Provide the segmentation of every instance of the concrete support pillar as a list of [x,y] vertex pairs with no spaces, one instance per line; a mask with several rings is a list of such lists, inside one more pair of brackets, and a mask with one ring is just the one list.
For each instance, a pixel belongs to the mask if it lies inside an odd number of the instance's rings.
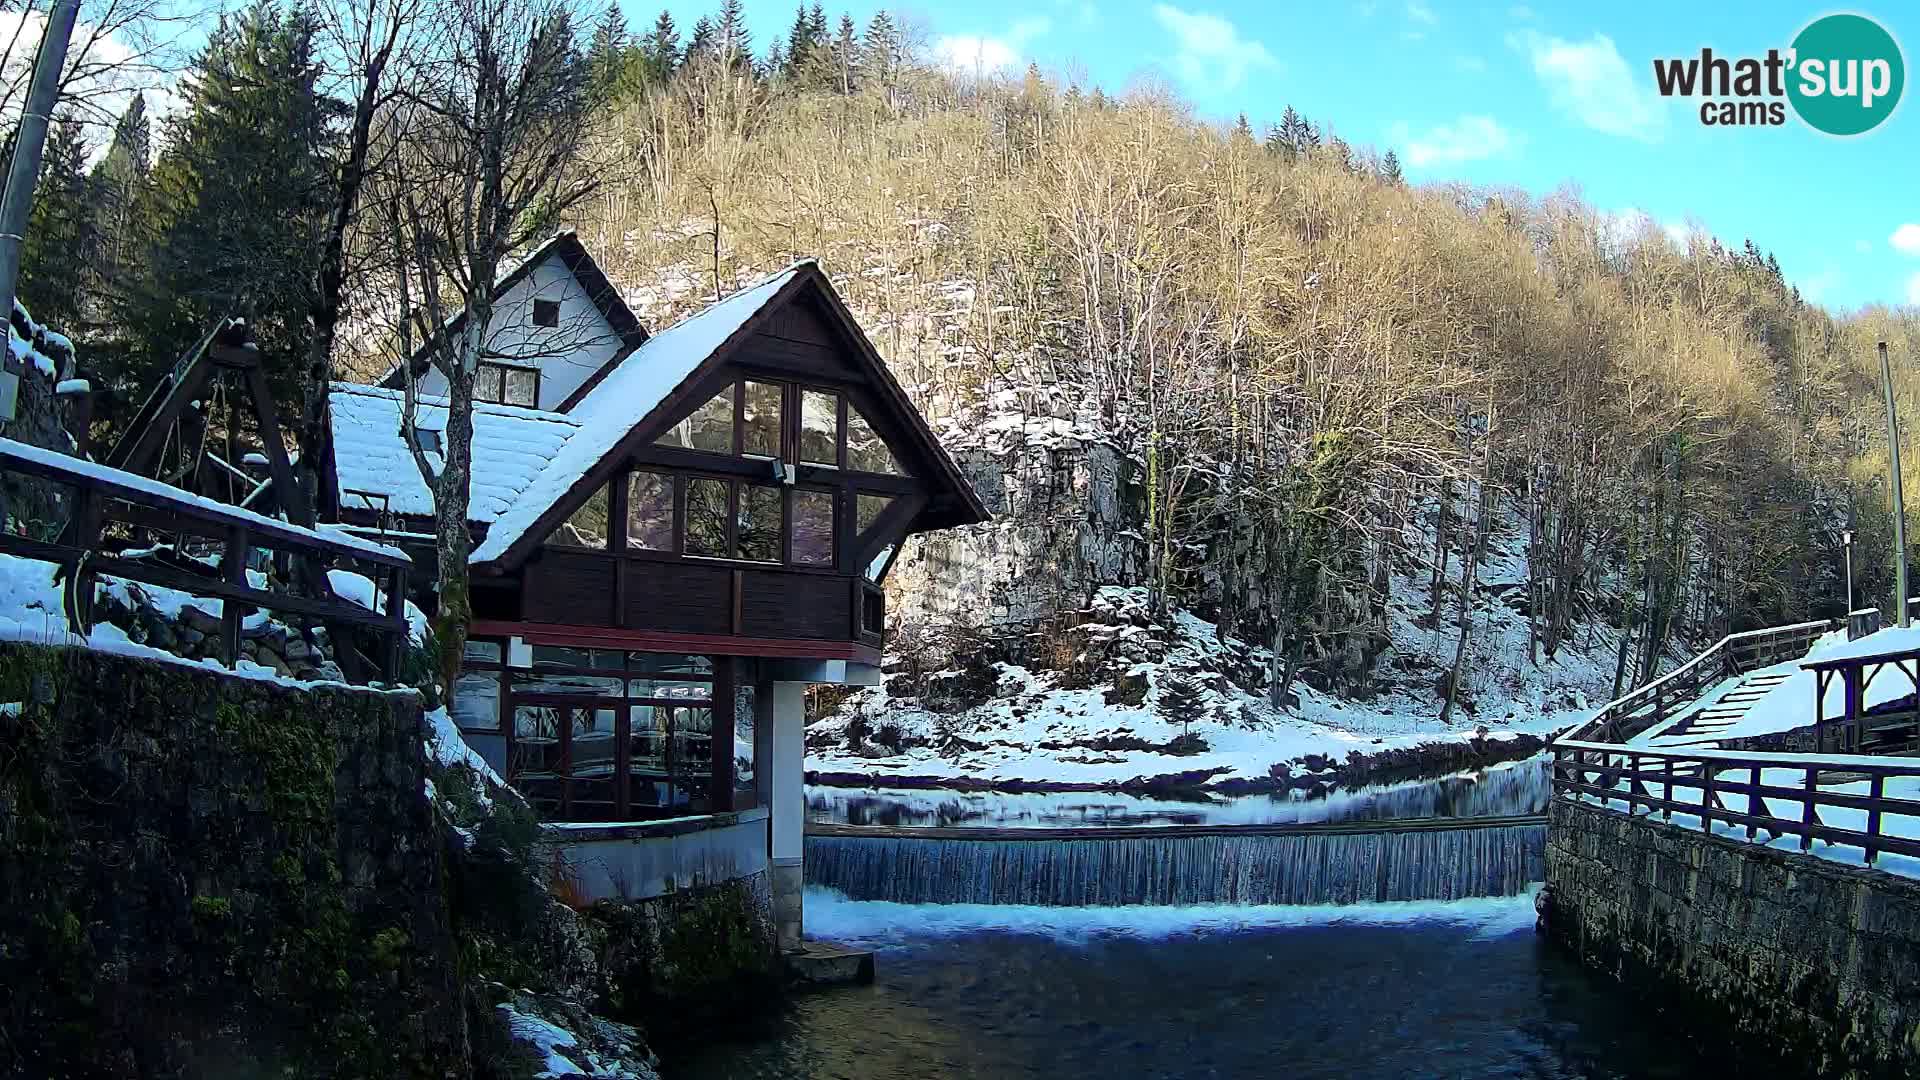
[[757,712],[756,720],[769,726],[772,732],[772,759],[766,766],[769,780],[771,845],[770,880],[771,903],[778,947],[783,951],[797,949],[801,943],[805,807],[803,789],[804,726],[804,683],[777,682],[768,684],[769,692]]

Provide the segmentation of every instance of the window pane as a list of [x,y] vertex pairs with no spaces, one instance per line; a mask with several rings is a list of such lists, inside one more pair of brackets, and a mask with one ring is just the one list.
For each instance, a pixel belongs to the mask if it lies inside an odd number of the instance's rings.
[[848,467],[853,470],[896,475],[906,475],[887,446],[857,409],[850,407],[847,452]]
[[861,493],[856,496],[857,512],[856,535],[864,535],[893,501],[892,496]]
[[547,543],[575,547],[605,549],[608,545],[608,488],[603,485],[594,492],[583,505],[549,535]]
[[627,542],[630,548],[663,551],[672,551],[674,516],[674,490],[671,476],[637,470],[629,475]]
[[572,713],[570,772],[575,777],[610,777],[614,771],[615,741],[615,712],[611,709],[575,708]]
[[731,454],[733,450],[732,433],[734,410],[734,387],[730,385],[720,391],[686,419],[673,426],[656,441],[657,445],[687,448]]
[[800,461],[808,464],[837,467],[838,417],[838,395],[826,392],[807,390],[802,392]]
[[622,652],[614,650],[590,649],[535,644],[531,648],[531,665],[537,669],[586,669],[620,671],[624,668]]
[[755,791],[755,686],[748,681],[736,686],[734,714],[735,731],[733,751],[736,792],[750,794]]
[[877,553],[866,568],[864,572],[867,579],[877,583],[881,580],[895,551],[895,545],[889,543]]
[[514,368],[506,370],[505,379],[504,402],[508,404],[529,407],[536,406],[536,393],[537,375],[534,370]]
[[654,673],[688,675],[711,675],[713,670],[711,659],[704,655],[672,654],[633,652],[627,654],[627,665],[629,670],[635,673]]
[[710,682],[675,681],[668,679],[633,679],[628,681],[628,696],[636,698],[663,699],[690,702],[708,702],[712,700],[713,688]]
[[834,561],[834,496],[831,492],[808,491],[795,491],[793,504],[794,510],[792,559],[795,564],[810,566],[831,566]]
[[778,562],[781,558],[782,488],[749,484],[742,492],[737,537],[737,557],[741,559]]
[[455,683],[451,712],[453,720],[459,728],[497,732],[502,728],[498,708],[500,693],[500,677],[497,671],[468,672],[459,676]]
[[464,645],[463,655],[466,660],[471,661],[499,663],[502,658],[502,643],[496,640],[478,639],[468,638]]
[[688,479],[684,548],[684,552],[689,555],[716,557],[728,556],[727,526],[729,481],[705,478]]
[[516,672],[511,675],[511,687],[515,694],[555,694],[621,697],[624,689],[623,680],[616,676],[606,676],[544,672]]
[[778,384],[746,381],[742,427],[743,453],[768,457],[781,457],[781,426],[783,387]]
[[477,366],[473,391],[475,400],[492,403],[501,401],[502,389],[503,369],[497,365],[483,363]]

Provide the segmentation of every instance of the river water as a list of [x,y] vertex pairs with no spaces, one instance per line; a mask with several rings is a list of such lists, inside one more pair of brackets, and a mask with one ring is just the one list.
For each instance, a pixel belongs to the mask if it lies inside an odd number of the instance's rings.
[[1440,777],[1398,783],[1238,796],[1198,796],[1184,801],[1105,792],[1007,792],[896,788],[869,789],[810,786],[805,790],[809,821],[863,825],[1015,828],[1078,828],[1107,826],[1280,824],[1429,817],[1469,817],[1543,813],[1550,793],[1549,763],[1543,755],[1524,760]]
[[1620,987],[1581,969],[1534,935],[1532,897],[1345,907],[1038,908],[850,902],[815,889],[807,897],[807,920],[815,933],[877,948],[877,984],[800,996],[757,1029],[666,1061],[667,1080],[802,1078],[865,1080],[1076,1078],[1561,1077],[1675,1077],[1726,1073],[1723,1050],[1655,1013]]

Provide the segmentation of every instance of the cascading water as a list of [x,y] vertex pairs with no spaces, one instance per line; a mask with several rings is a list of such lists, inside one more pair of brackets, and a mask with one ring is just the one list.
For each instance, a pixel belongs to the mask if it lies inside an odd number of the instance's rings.
[[806,843],[806,879],[856,899],[919,903],[1065,905],[1334,904],[1517,895],[1542,877],[1546,826],[1532,823],[1471,828],[1411,828],[1399,831],[1334,830],[1281,834],[1228,830],[1197,834],[1185,829],[1164,837],[1137,834],[1100,838],[971,839],[886,836],[809,836]]

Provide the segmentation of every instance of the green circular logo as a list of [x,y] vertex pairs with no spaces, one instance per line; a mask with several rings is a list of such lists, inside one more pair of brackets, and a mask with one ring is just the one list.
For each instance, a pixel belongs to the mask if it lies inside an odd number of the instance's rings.
[[1842,13],[1819,17],[1801,30],[1794,40],[1787,94],[1797,114],[1813,128],[1839,137],[1863,134],[1885,121],[1896,109],[1904,87],[1904,61],[1901,49],[1890,33],[1877,22],[1860,14]]

